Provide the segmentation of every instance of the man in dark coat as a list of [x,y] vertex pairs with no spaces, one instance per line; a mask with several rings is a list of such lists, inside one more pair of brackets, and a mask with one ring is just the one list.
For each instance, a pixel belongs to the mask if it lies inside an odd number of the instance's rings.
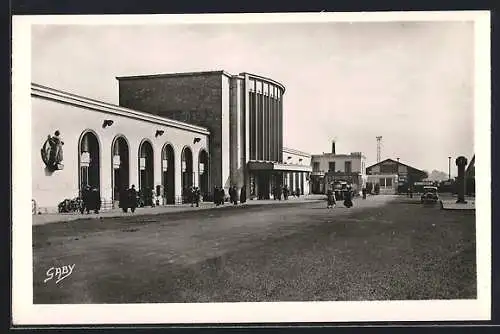
[[237,205],[238,204],[237,197],[237,191],[236,186],[232,186],[229,191],[230,199],[231,203],[233,203],[233,205]]
[[190,206],[196,205],[196,207],[199,207],[200,197],[200,191],[198,187],[193,187],[192,194],[192,205]]
[[83,185],[82,188],[81,195],[82,203],[80,209],[81,214],[82,214],[86,211],[87,215],[89,212],[89,191],[90,187],[87,185]]
[[131,210],[132,213],[136,211],[135,210],[137,206],[137,192],[134,185],[132,185],[130,189],[128,191],[128,206]]
[[284,200],[288,200],[289,192],[288,187],[286,186],[284,186],[283,190],[283,194]]
[[94,211],[94,213],[98,214],[100,209],[101,203],[100,199],[100,195],[98,189],[94,187],[94,188],[91,189],[90,196],[89,205],[90,203],[90,209]]
[[128,189],[121,189],[119,196],[119,206],[122,210],[124,213],[128,212],[129,204],[130,202],[128,194]]
[[366,199],[367,193],[367,191],[365,187],[363,187],[362,190],[362,198],[365,199]]
[[242,204],[246,202],[246,187],[247,186],[243,185],[240,192],[240,203],[242,203]]
[[345,191],[344,198],[344,203],[345,207],[349,208],[353,206],[352,197],[352,191],[350,187]]
[[213,196],[214,203],[217,207],[218,206],[220,205],[220,201],[219,199],[220,195],[219,190],[217,186],[214,187]]
[[223,205],[224,205],[225,201],[225,191],[223,187],[220,187],[220,204]]

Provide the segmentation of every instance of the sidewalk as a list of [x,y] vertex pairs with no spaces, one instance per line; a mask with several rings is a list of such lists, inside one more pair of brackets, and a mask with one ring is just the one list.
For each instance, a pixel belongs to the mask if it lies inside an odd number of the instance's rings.
[[452,199],[444,199],[440,201],[441,209],[446,210],[475,210],[475,198],[473,197],[466,197],[465,199],[467,203],[456,203],[456,198]]
[[[167,213],[193,211],[198,210],[222,209],[234,206],[227,202],[223,205],[218,207],[212,202],[201,202],[199,207],[191,207],[190,204],[171,205],[155,207],[151,207],[137,208],[134,214],[130,212],[125,213],[120,209],[113,209],[96,214],[92,213],[88,214],[72,213],[63,213],[49,214],[33,215],[33,225],[41,225],[51,223],[72,221],[82,219],[108,218],[113,217],[154,215]],[[277,205],[295,203],[301,203],[324,200],[324,195],[306,195],[299,198],[290,197],[287,201],[269,200],[250,200],[243,204],[238,204],[238,206],[259,205],[269,205],[273,204]]]

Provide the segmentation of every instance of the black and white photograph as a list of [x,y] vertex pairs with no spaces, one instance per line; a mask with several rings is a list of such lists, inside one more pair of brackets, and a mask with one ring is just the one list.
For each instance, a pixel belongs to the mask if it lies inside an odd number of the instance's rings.
[[490,107],[490,32],[489,11],[435,12],[172,15],[33,16],[13,17],[13,324],[217,323],[474,320],[490,320],[491,276]]

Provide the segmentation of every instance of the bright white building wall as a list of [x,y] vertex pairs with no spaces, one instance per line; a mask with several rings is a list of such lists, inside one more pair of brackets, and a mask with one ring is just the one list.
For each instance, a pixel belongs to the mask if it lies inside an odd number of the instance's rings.
[[[32,196],[41,212],[56,211],[58,203],[65,199],[79,196],[79,141],[84,132],[90,130],[97,135],[100,151],[100,189],[102,201],[112,201],[112,141],[119,135],[123,135],[129,143],[129,182],[137,187],[139,177],[138,154],[141,141],[149,140],[153,147],[154,157],[154,185],[161,185],[161,154],[163,146],[170,143],[174,149],[175,171],[175,196],[181,196],[181,152],[184,147],[189,147],[193,154],[193,171],[194,185],[198,184],[198,162],[199,152],[204,149],[209,153],[208,140],[209,132],[204,128],[170,120],[91,100],[41,86],[33,85],[32,92]],[[41,149],[48,135],[53,135],[56,130],[60,130],[60,135],[63,142],[63,169],[49,173],[41,157]],[[103,122],[107,119],[113,120],[113,125],[103,128]],[[164,130],[164,135],[155,137],[156,130]],[[198,142],[194,144],[194,138],[200,138]]]

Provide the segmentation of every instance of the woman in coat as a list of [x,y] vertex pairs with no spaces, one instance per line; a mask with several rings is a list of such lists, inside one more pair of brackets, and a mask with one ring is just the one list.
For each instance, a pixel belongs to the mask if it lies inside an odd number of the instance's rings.
[[240,198],[240,203],[242,203],[242,204],[246,202],[246,187],[244,184],[241,189]]
[[328,190],[327,195],[327,208],[332,208],[336,206],[336,201],[334,192],[332,190]]
[[352,207],[353,206],[352,197],[352,191],[350,187],[349,187],[345,193],[344,196],[344,206],[348,208]]

